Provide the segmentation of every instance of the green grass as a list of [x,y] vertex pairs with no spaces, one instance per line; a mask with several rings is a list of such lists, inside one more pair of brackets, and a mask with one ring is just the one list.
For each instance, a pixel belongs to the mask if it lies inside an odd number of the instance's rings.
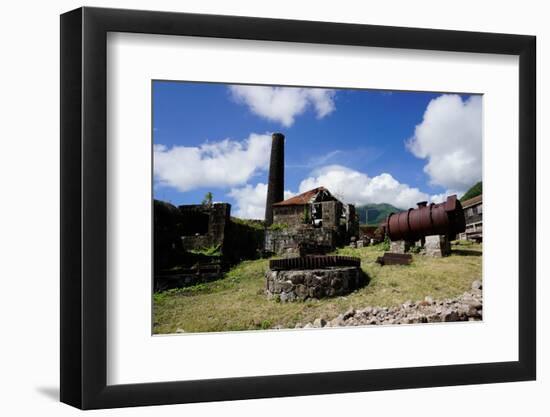
[[361,257],[363,269],[371,279],[368,285],[346,296],[320,300],[308,300],[304,302],[283,303],[267,299],[264,293],[264,273],[268,265],[267,259],[242,262],[229,271],[223,279],[210,283],[154,294],[154,334],[174,333],[178,328],[190,332],[199,332],[266,329],[277,327],[292,328],[298,323],[312,322],[317,317],[331,319],[350,308],[362,308],[368,306],[388,306],[397,305],[408,300],[422,300],[426,295],[438,299],[455,297],[469,289],[473,281],[481,279],[482,262],[481,245],[467,243],[453,247],[453,255],[443,258],[430,258],[414,254],[411,266],[380,266],[374,262],[383,252],[381,245],[363,248],[345,248],[337,250],[338,254]]

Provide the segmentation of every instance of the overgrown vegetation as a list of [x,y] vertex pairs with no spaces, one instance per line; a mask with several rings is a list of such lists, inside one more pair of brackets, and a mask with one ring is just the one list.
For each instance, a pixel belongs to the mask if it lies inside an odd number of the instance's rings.
[[309,224],[310,222],[310,217],[308,207],[307,205],[304,205],[304,210],[302,216],[302,222],[305,224]]
[[382,244],[361,248],[341,248],[335,253],[360,257],[363,269],[370,279],[369,285],[346,296],[320,300],[309,300],[305,302],[285,303],[267,300],[264,291],[265,281],[264,274],[269,262],[265,259],[241,262],[229,271],[222,280],[154,294],[154,333],[174,333],[178,328],[190,332],[198,332],[265,329],[277,327],[292,328],[298,323],[305,324],[319,317],[331,319],[350,308],[360,308],[368,306],[388,306],[397,305],[408,300],[420,300],[429,295],[435,299],[456,297],[469,289],[473,281],[481,279],[482,267],[481,245],[460,241],[458,245],[453,245],[453,255],[443,258],[432,258],[414,254],[411,266],[381,266],[375,263],[376,258],[384,253]]
[[261,220],[247,219],[243,219],[235,217],[231,217],[231,222],[235,223],[235,224],[249,227],[255,229],[259,230],[263,230],[265,226],[263,221]]
[[413,254],[418,254],[422,251],[422,247],[420,246],[418,246],[414,245],[416,246],[412,246],[409,248],[409,252]]
[[391,242],[389,237],[387,234],[384,236],[384,240],[380,245],[380,249],[385,252],[390,250],[391,244]]
[[274,223],[269,226],[269,230],[275,231],[284,230],[289,228],[289,225],[285,223]]
[[222,256],[221,249],[221,245],[217,244],[219,245],[215,245],[198,249],[193,249],[189,250],[190,253],[202,255],[215,257],[219,257]]
[[482,181],[480,181],[472,186],[469,190],[467,190],[465,194],[460,198],[460,201],[463,202],[467,200],[482,194]]
[[212,206],[213,202],[213,196],[212,192],[207,192],[204,197],[201,204],[209,207]]

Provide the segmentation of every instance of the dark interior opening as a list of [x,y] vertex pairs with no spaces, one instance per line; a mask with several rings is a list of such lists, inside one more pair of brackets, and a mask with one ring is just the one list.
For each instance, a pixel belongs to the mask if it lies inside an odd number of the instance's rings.
[[188,236],[203,235],[208,233],[209,219],[209,214],[198,211],[188,211],[184,213],[184,218],[182,222],[182,230],[183,236]]

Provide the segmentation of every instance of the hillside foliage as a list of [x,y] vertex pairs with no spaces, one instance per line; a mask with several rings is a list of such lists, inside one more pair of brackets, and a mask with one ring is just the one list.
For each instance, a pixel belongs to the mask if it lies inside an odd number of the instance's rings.
[[460,199],[461,203],[467,200],[482,194],[482,183],[480,180],[479,182],[475,184],[468,190],[466,192]]
[[368,204],[360,206],[356,208],[357,215],[359,216],[359,223],[362,224],[374,225],[378,225],[385,220],[387,216],[391,213],[396,213],[404,211],[390,204],[384,203],[378,204]]

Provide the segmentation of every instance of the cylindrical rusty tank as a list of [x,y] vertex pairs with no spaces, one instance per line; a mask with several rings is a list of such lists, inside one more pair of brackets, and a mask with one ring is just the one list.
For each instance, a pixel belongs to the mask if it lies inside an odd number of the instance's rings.
[[411,208],[404,212],[391,214],[387,217],[383,227],[386,233],[392,241],[402,240],[411,241],[416,241],[426,236],[435,235],[443,235],[454,236],[459,233],[464,232],[465,228],[465,219],[463,210],[461,204],[456,195],[448,196],[445,202],[438,204],[423,202],[418,203],[418,207],[414,209]]

